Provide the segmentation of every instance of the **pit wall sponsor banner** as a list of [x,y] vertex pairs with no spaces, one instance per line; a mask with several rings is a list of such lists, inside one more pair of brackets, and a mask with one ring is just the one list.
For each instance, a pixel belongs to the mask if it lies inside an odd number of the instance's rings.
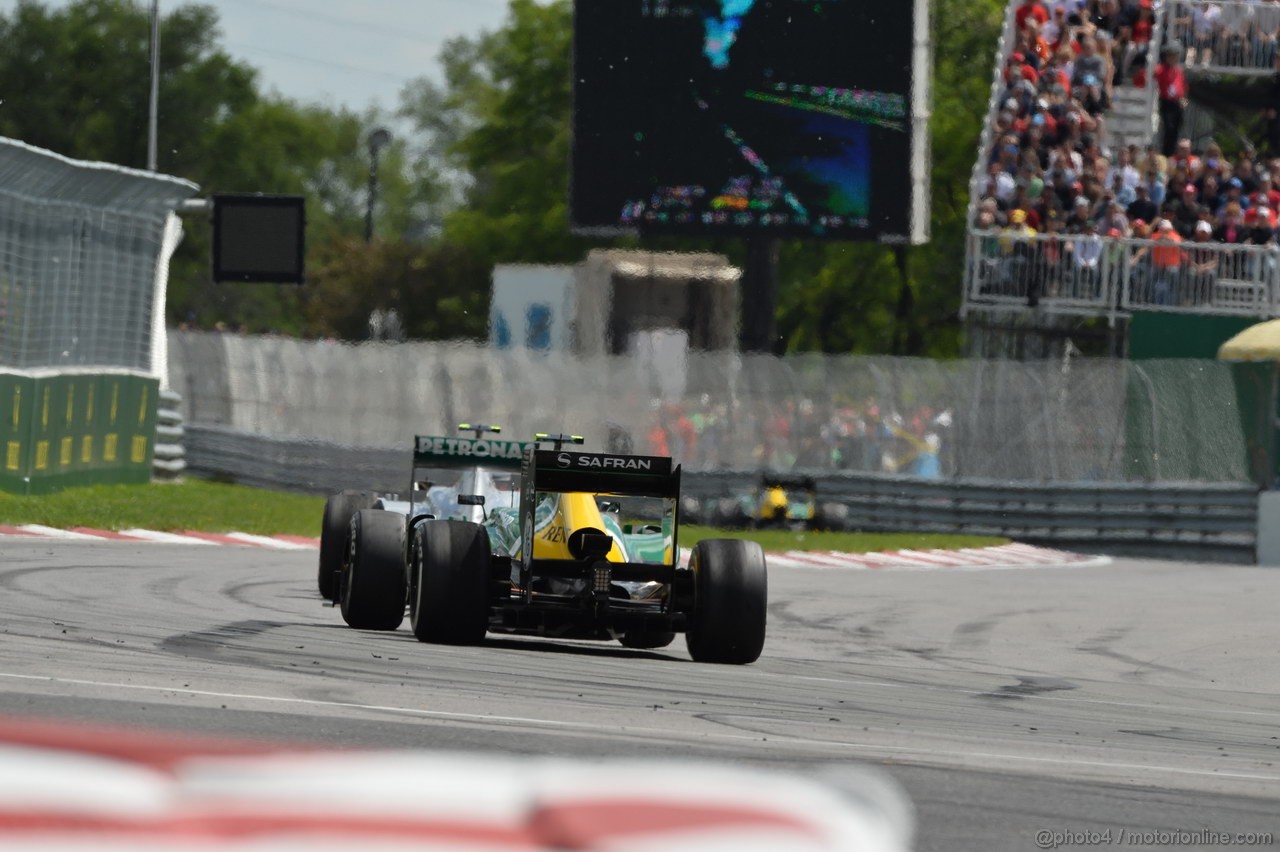
[[159,380],[131,374],[45,374],[34,376],[0,373],[0,490],[21,494],[49,493],[66,487],[102,483],[149,482],[154,448]]
[[456,466],[460,461],[464,463],[498,465],[509,467],[519,467],[527,450],[534,447],[534,443],[483,438],[471,438],[455,436],[415,436],[414,461],[417,465],[429,466],[436,464],[443,466]]

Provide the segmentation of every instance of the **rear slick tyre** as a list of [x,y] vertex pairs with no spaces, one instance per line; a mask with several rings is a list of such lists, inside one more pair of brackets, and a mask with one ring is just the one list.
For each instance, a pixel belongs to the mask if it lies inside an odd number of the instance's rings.
[[351,518],[357,510],[372,508],[374,499],[369,493],[346,490],[329,497],[325,503],[319,547],[318,572],[318,589],[321,596],[334,602],[337,598]]
[[697,542],[690,557],[690,569],[693,573],[694,599],[686,630],[686,643],[691,657],[698,662],[742,665],[756,661],[761,654],[765,640],[767,612],[767,576],[764,552],[758,543],[743,540],[714,539]]
[[403,621],[406,596],[404,560],[405,517],[397,513],[371,509],[358,511],[352,516],[347,557],[343,566],[340,605],[343,618],[350,627],[358,629],[389,631],[397,629]]
[[411,558],[410,621],[415,638],[423,642],[450,644],[478,644],[485,638],[489,620],[491,548],[488,532],[478,524],[464,521],[428,520],[415,528]]

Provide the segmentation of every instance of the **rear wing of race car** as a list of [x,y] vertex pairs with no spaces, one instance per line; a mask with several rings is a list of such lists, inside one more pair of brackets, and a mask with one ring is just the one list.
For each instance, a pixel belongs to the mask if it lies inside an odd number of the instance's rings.
[[418,489],[418,476],[420,471],[427,469],[441,470],[482,467],[520,471],[525,452],[537,446],[535,442],[510,441],[483,437],[484,432],[498,432],[500,428],[493,426],[474,426],[470,424],[459,424],[460,429],[473,431],[476,437],[415,435],[409,487],[409,514],[415,518],[415,493]]
[[672,498],[678,497],[680,488],[680,468],[672,465],[670,457],[602,454],[580,452],[572,449],[554,450],[535,449],[526,455],[522,468],[522,479],[534,492],[586,492],[615,494],[621,496]]
[[444,469],[479,466],[517,470],[521,469],[525,453],[536,446],[534,442],[511,441],[479,437],[472,438],[457,436],[421,436],[415,436],[413,462],[414,468],[440,468]]
[[[548,450],[534,448],[526,452],[523,462],[521,481],[521,502],[522,534],[526,537],[520,552],[525,572],[531,572],[534,566],[532,539],[537,496],[541,493],[587,493],[625,497],[645,497],[670,499],[672,508],[671,544],[674,563],[669,565],[613,563],[610,568],[617,579],[671,581],[671,574],[678,561],[678,520],[681,468],[668,457],[587,453],[571,447]],[[546,572],[550,567],[545,560],[538,560]]]

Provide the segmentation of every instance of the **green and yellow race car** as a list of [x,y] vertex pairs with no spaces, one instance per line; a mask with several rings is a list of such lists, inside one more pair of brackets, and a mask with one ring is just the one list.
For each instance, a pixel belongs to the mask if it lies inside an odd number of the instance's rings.
[[[404,622],[406,603],[413,634],[424,642],[477,643],[489,632],[547,636],[568,639],[616,640],[631,648],[661,648],[683,631],[690,654],[697,661],[740,664],[756,661],[764,645],[767,597],[766,559],[758,543],[735,540],[700,540],[683,566],[678,545],[680,470],[670,458],[582,452],[580,436],[540,435],[530,444],[477,437],[416,437],[412,489],[408,500],[379,498],[351,513],[330,592],[349,627],[393,631]],[[419,477],[423,471],[467,468],[451,495]]]

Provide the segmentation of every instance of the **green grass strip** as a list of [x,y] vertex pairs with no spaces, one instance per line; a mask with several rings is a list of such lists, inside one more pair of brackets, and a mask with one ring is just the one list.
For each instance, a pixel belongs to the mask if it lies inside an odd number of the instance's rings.
[[0,524],[39,524],[59,528],[83,527],[111,530],[140,528],[163,531],[188,530],[219,533],[235,531],[266,535],[277,534],[319,536],[324,498],[193,479],[180,482],[139,485],[104,485],[76,488],[41,496],[19,496],[0,494]]
[[[58,528],[82,527],[111,530],[139,528],[164,531],[243,532],[267,535],[282,534],[318,537],[325,498],[193,479],[178,483],[138,485],[104,485],[70,489],[55,494],[26,497],[0,493],[0,525],[38,524]],[[766,551],[819,551],[864,552],[906,549],[950,549],[1008,544],[1008,539],[978,536],[899,533],[796,532],[785,530],[723,530],[687,525],[680,528],[680,546],[691,547],[702,538],[742,538],[759,542]]]

